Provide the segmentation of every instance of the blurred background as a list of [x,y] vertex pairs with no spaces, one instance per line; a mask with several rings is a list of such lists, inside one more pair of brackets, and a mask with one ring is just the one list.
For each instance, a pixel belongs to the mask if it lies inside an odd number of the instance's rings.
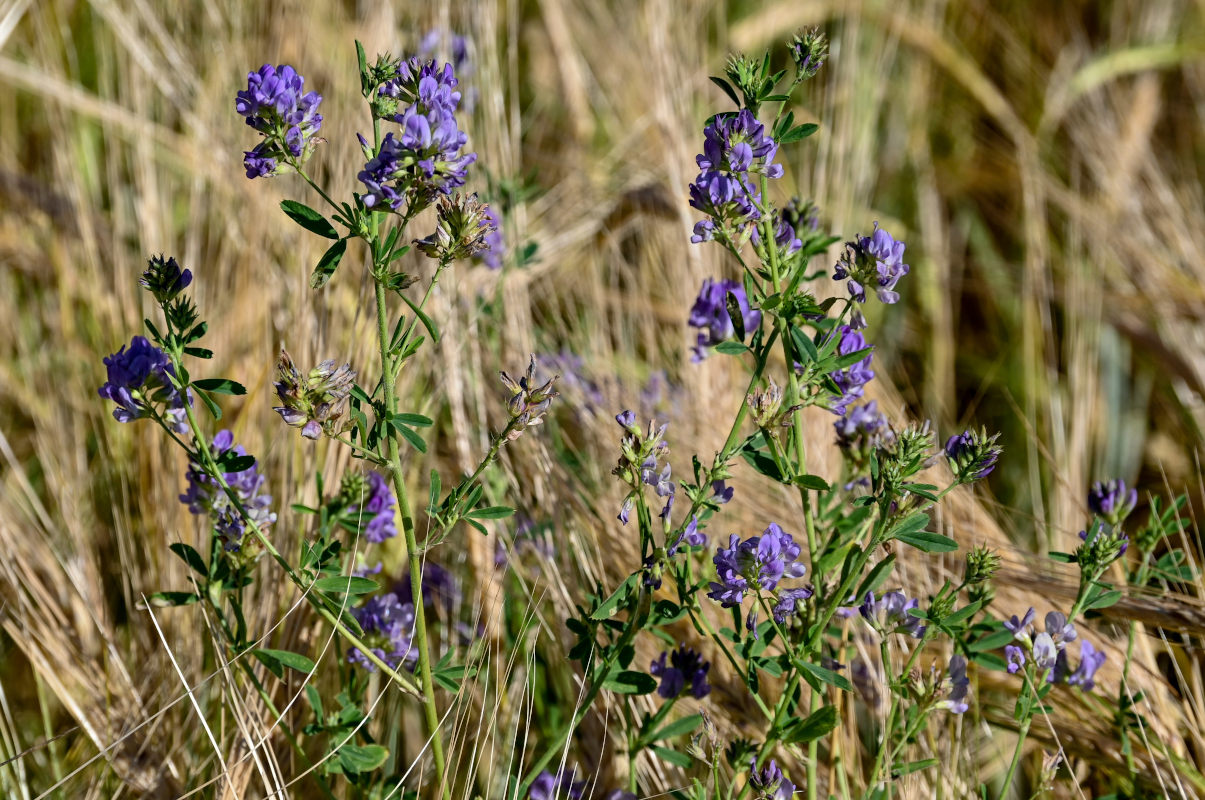
[[[691,452],[710,459],[741,399],[731,359],[690,363],[688,311],[704,277],[736,276],[717,248],[691,245],[687,192],[705,119],[729,103],[706,76],[721,73],[727,53],[777,48],[800,27],[819,26],[831,36],[831,57],[794,111],[820,132],[778,154],[788,170],[777,191],[815,201],[823,225],[846,239],[878,222],[908,244],[901,305],[870,310],[879,399],[899,418],[929,419],[942,437],[971,424],[1001,431],[1006,454],[986,487],[958,498],[946,524],[961,543],[998,546],[1015,579],[1001,591],[1004,615],[1075,590],[1036,556],[1071,544],[1086,519],[1085,492],[1091,481],[1120,476],[1149,496],[1188,491],[1190,516],[1205,498],[1199,459],[1205,413],[1205,28],[1201,2],[1104,2],[704,2],[560,0],[428,3],[0,0],[0,702],[1,752],[0,783],[6,795],[33,796],[82,765],[62,795],[175,796],[220,772],[189,715],[181,681],[170,662],[204,663],[204,623],[181,608],[149,618],[140,597],[184,581],[165,543],[197,536],[195,523],[176,499],[183,486],[181,454],[146,426],[118,426],[97,396],[105,356],[129,341],[150,311],[136,281],[149,255],[172,255],[196,274],[195,296],[209,323],[214,372],[246,384],[222,421],[261,459],[279,503],[281,536],[305,535],[287,504],[315,499],[314,471],[337,477],[350,462],[337,448],[300,442],[272,413],[271,373],[281,345],[303,364],[334,357],[370,369],[374,350],[363,252],[350,252],[334,282],[318,293],[307,287],[321,245],[276,210],[284,197],[314,202],[296,177],[246,181],[240,160],[255,138],[232,109],[234,94],[261,63],[292,64],[323,97],[324,137],[311,173],[336,196],[349,197],[364,159],[354,137],[371,126],[358,94],[353,39],[369,52],[451,54],[451,34],[465,37],[467,65],[457,71],[474,112],[463,124],[480,159],[469,184],[502,211],[510,255],[502,271],[467,265],[442,279],[432,310],[445,335],[402,376],[405,403],[438,421],[428,441],[447,475],[473,464],[503,415],[497,370],[519,371],[533,352],[565,385],[558,419],[508,452],[490,493],[519,503],[528,527],[465,535],[430,556],[460,578],[465,616],[521,658],[473,703],[500,710],[492,733],[457,715],[461,742],[495,742],[508,759],[523,698],[573,697],[571,679],[554,675],[564,614],[585,585],[612,585],[636,550],[613,519],[621,492],[609,477],[618,437],[611,416],[628,407],[669,420],[676,471],[686,473]],[[1153,785],[1190,796],[1205,793],[1198,586],[1169,599],[1129,597],[1116,614],[1150,623],[1138,649],[1138,675],[1169,750],[1140,764]],[[1068,711],[1080,793],[1117,755],[1092,717]],[[290,642],[326,638],[304,614],[286,615],[289,587],[261,587],[261,624]],[[788,499],[742,472],[731,524],[762,525]],[[988,776],[1011,751],[1005,732],[970,732],[961,759]],[[604,787],[611,765],[605,729],[586,728],[574,754]],[[714,704],[721,729],[740,731],[742,700],[719,690]],[[917,560],[917,590],[959,565]],[[830,417],[814,412],[817,452],[832,440]],[[264,788],[244,759],[249,796]],[[237,755],[240,738],[229,728],[221,742]],[[528,613],[536,622],[516,634],[513,618]],[[671,780],[648,763],[648,784]]]

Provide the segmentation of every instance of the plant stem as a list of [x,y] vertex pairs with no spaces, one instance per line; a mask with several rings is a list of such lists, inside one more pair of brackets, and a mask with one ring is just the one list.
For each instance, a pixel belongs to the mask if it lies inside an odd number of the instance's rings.
[[[437,780],[445,797],[450,797],[450,790],[445,781],[445,762],[431,669],[430,646],[422,597],[422,561],[416,538],[414,520],[399,459],[397,441],[392,432],[386,430],[384,437],[407,550],[415,619],[415,636],[414,643],[418,650],[418,662],[427,733],[430,739]],[[386,415],[390,421],[397,411],[392,360],[390,356],[385,289],[384,283],[374,276],[374,281],[379,347],[383,373],[382,382]]]
[[1018,739],[1010,765],[1005,777],[1001,790],[1000,798],[1002,800],[1007,796],[1022,756],[1024,743],[1033,718],[1031,713],[1022,720],[1019,730]]

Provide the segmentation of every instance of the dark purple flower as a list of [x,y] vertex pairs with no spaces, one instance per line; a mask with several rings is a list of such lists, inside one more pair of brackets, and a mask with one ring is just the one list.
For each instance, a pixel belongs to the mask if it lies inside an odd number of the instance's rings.
[[529,800],[581,800],[587,781],[574,781],[575,771],[562,772],[555,776],[546,770],[540,773],[532,783],[528,796]]
[[730,291],[736,299],[742,315],[744,333],[748,336],[760,326],[762,316],[759,310],[751,308],[743,286],[738,281],[706,279],[690,312],[688,324],[706,332],[698,334],[697,344],[692,355],[692,361],[696,363],[705,358],[707,349],[732,338],[735,334],[735,329],[727,307],[727,295]]
[[[830,405],[830,410],[842,416],[851,402],[863,396],[864,387],[876,375],[870,368],[874,354],[868,353],[866,357],[844,369],[833,371],[830,375],[841,393]],[[863,335],[846,324],[840,328],[841,337],[836,350],[838,356],[847,356],[869,348]]]
[[[415,627],[415,611],[412,603],[402,603],[394,592],[372,596],[360,607],[351,611],[364,632],[363,640],[378,657],[394,670],[403,664],[410,668],[417,660],[418,652],[412,641]],[[359,665],[368,671],[375,671],[376,667],[358,648],[351,648],[348,653],[348,661]]]
[[142,336],[134,336],[129,345],[102,360],[107,369],[107,380],[98,390],[99,396],[113,401],[117,406],[113,411],[114,418],[122,424],[149,417],[158,409],[170,429],[177,433],[187,433],[188,425],[182,395],[170,380],[176,375],[167,355]]
[[782,166],[773,163],[778,145],[766,134],[764,125],[746,108],[738,113],[718,115],[704,128],[704,152],[696,157],[696,161],[701,171],[689,188],[690,204],[712,219],[696,225],[692,241],[699,242],[713,239],[717,230],[725,231],[725,235],[741,230],[749,223],[760,219],[761,195],[754,174],[776,179],[783,174]]
[[397,535],[395,523],[395,498],[387,482],[383,476],[374,471],[368,473],[368,495],[362,506],[358,504],[349,506],[348,510],[368,520],[362,527],[365,538],[369,543],[378,544]]
[[[189,484],[185,492],[178,497],[194,515],[208,515],[212,521],[227,551],[239,551],[246,528],[246,522],[234,504],[217,482],[195,460],[190,460],[186,475]],[[275,522],[277,515],[270,510],[272,499],[270,495],[260,493],[266,478],[258,472],[256,463],[243,470],[224,473],[223,478],[239,500],[251,520],[261,531]],[[211,449],[212,456],[219,461],[228,453],[241,457],[247,455],[243,447],[234,445],[232,432],[223,429],[214,438]]]
[[835,280],[847,280],[847,288],[852,298],[859,302],[866,302],[865,286],[873,286],[881,302],[891,304],[898,302],[899,296],[894,289],[899,280],[909,272],[909,266],[901,261],[905,247],[903,242],[897,241],[875,222],[872,237],[856,237],[854,241],[846,243],[846,249],[837,265],[833,276]]
[[1014,645],[1006,645],[1004,649],[1005,651],[1005,657],[1007,664],[1007,670],[1010,674],[1014,674],[1025,665],[1026,660],[1024,652],[1021,648]]
[[664,652],[650,665],[650,674],[661,679],[658,689],[659,695],[665,699],[676,698],[686,689],[696,698],[700,699],[708,694],[712,688],[707,684],[707,674],[710,668],[710,663],[703,660],[700,654],[684,645],[680,645],[676,650]]
[[719,480],[712,483],[713,494],[711,500],[721,505],[730,502],[734,494],[734,487],[727,487],[725,480]]
[[985,430],[976,431],[971,428],[962,433],[950,437],[945,444],[945,453],[949,462],[951,469],[961,482],[969,482],[982,479],[992,472],[1002,451],[1001,447],[995,444],[999,434],[988,436]]
[[[802,240],[797,236],[795,228],[783,217],[776,216],[774,220],[775,232],[775,242],[780,256],[786,258],[802,250]],[[756,248],[761,248],[761,238],[756,225],[751,232],[751,241]]]
[[1088,507],[1095,514],[1115,526],[1127,517],[1135,508],[1138,498],[1137,489],[1128,487],[1122,478],[1106,481],[1099,481],[1093,484],[1088,494]]
[[759,800],[790,800],[795,791],[795,786],[789,781],[773,759],[771,759],[765,768],[759,771],[757,770],[755,757],[751,757],[750,778],[750,783],[758,792],[756,796]]
[[927,628],[920,619],[907,613],[912,609],[919,607],[918,600],[914,598],[909,599],[901,591],[891,591],[876,599],[874,592],[868,592],[863,603],[859,608],[861,616],[883,637],[897,633],[904,634],[916,639],[922,638]]
[[799,545],[774,522],[760,536],[754,536],[742,542],[736,534],[730,535],[729,548],[719,548],[713,559],[719,580],[710,584],[709,597],[728,607],[739,605],[748,591],[773,591],[783,577],[801,578],[806,567],[796,561],[801,551]]
[[1080,651],[1080,663],[1074,671],[1070,670],[1066,650],[1060,651],[1049,680],[1052,683],[1064,682],[1070,685],[1079,685],[1083,691],[1091,691],[1095,686],[1094,675],[1106,659],[1106,654],[1097,650],[1086,640],[1081,640]]
[[236,111],[246,118],[247,124],[262,134],[265,139],[252,150],[246,153],[245,164],[249,178],[278,174],[278,160],[289,159],[301,163],[307,159],[317,141],[316,135],[321,127],[323,119],[316,111],[323,98],[315,92],[304,92],[304,79],[290,66],[265,64],[256,72],[248,73],[248,88],[236,94]]
[[[421,593],[424,606],[431,607],[439,606],[450,611],[462,598],[462,594],[459,582],[453,573],[434,561],[428,560],[423,563],[421,577]],[[394,592],[403,604],[413,602],[413,594],[409,575],[406,575],[394,585]],[[515,540],[519,539],[518,533]]]

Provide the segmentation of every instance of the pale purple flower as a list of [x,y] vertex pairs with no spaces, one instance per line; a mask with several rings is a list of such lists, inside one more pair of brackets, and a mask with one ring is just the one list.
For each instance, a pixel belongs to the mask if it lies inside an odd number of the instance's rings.
[[[863,396],[864,386],[874,378],[875,374],[870,368],[874,354],[868,353],[865,357],[846,368],[835,371],[829,374],[841,393],[830,403],[830,410],[842,416],[850,404]],[[839,356],[847,356],[870,347],[861,333],[846,325],[840,328],[841,337],[836,351]]]
[[912,609],[919,607],[918,600],[914,598],[908,598],[901,591],[888,592],[876,599],[874,592],[868,592],[859,610],[862,616],[880,635],[885,637],[894,633],[904,634],[916,639],[922,638],[927,628],[920,619],[907,613]]
[[778,592],[776,602],[772,609],[772,615],[777,623],[782,624],[791,616],[801,610],[799,604],[813,595],[814,591],[811,587],[801,587],[797,588],[785,589]]
[[938,703],[936,707],[948,709],[952,713],[960,714],[968,711],[969,678],[967,674],[967,662],[963,656],[956,654],[950,658],[944,683],[948,688],[949,695],[942,701]]
[[[362,606],[351,611],[364,632],[363,639],[373,653],[393,669],[403,665],[410,667],[417,661],[418,652],[413,643],[415,624],[415,611],[412,603],[402,603],[394,592],[369,597]],[[376,667],[361,650],[353,647],[348,652],[348,661],[359,665],[368,671],[375,671]]]
[[1060,652],[1050,679],[1052,683],[1064,682],[1070,685],[1079,685],[1083,691],[1091,691],[1095,686],[1094,675],[1106,659],[1106,654],[1097,650],[1086,640],[1081,640],[1080,651],[1080,663],[1074,671],[1070,670],[1065,649]]
[[877,401],[871,400],[864,404],[846,408],[845,413],[833,424],[837,434],[837,444],[844,450],[856,450],[864,447],[873,448],[890,445],[895,439],[885,416],[877,409]]
[[395,520],[395,498],[385,478],[377,472],[368,472],[368,494],[363,505],[349,505],[349,511],[357,514],[367,521],[363,528],[365,538],[369,543],[379,544],[397,535]]
[[235,108],[248,124],[264,136],[264,140],[245,155],[245,167],[249,178],[273,175],[277,173],[279,160],[291,159],[299,163],[307,159],[317,141],[317,133],[322,125],[323,117],[316,111],[322,99],[316,92],[304,90],[304,79],[290,66],[265,64],[256,72],[248,73],[248,88],[236,94]]
[[795,791],[795,786],[787,778],[772,758],[760,772],[756,767],[756,757],[751,757],[750,783],[757,791],[756,797],[760,800],[790,800]]
[[682,546],[702,546],[706,544],[706,535],[702,532],[698,530],[698,522],[697,517],[692,517],[690,521],[672,545],[667,548],[666,555],[670,557],[674,556]]
[[1014,674],[1023,667],[1026,661],[1024,652],[1021,648],[1014,645],[1006,645],[1004,649],[1005,651],[1005,657],[1007,664],[1007,670],[1010,674]]
[[873,235],[867,237],[857,236],[854,241],[846,242],[846,249],[835,269],[833,279],[838,280],[847,280],[847,288],[851,297],[858,302],[866,302],[865,286],[870,286],[874,288],[881,302],[891,304],[898,302],[900,296],[894,289],[899,280],[909,272],[909,266],[902,261],[905,246],[903,242],[897,241],[875,222]]
[[734,494],[734,487],[727,487],[725,480],[719,480],[712,483],[713,494],[711,500],[721,505],[730,502]]
[[797,561],[801,551],[800,546],[774,522],[760,536],[754,536],[742,542],[736,534],[731,535],[728,548],[719,548],[713,559],[719,580],[710,584],[709,597],[728,607],[739,605],[748,591],[773,591],[782,578],[802,578],[806,567]]
[[1138,498],[1137,489],[1127,487],[1126,482],[1120,479],[1105,481],[1099,481],[1093,484],[1088,494],[1088,507],[1093,513],[1115,525],[1125,518],[1136,506]]

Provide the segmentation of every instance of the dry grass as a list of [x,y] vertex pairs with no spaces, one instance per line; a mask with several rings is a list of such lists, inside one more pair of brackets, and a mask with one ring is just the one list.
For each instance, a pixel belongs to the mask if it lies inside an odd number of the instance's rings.
[[[727,47],[756,52],[802,25],[824,24],[834,51],[810,103],[823,132],[790,157],[789,179],[818,200],[833,230],[849,235],[879,218],[910,243],[909,307],[878,320],[882,400],[901,413],[930,416],[943,430],[974,419],[1004,430],[1009,453],[987,496],[958,495],[940,522],[962,543],[992,542],[1011,568],[999,591],[1001,612],[1067,598],[1069,576],[1041,568],[1032,553],[1067,548],[1084,518],[1083,488],[1097,476],[1124,475],[1152,491],[1188,486],[1200,508],[1197,456],[1205,426],[1205,201],[1201,189],[1205,94],[1205,32],[1199,4],[1169,3],[789,2],[758,7],[565,0],[401,7],[213,1],[169,12],[141,0],[0,2],[0,284],[0,613],[5,635],[0,685],[0,792],[31,798],[77,768],[59,796],[252,797],[315,792],[265,706],[212,661],[208,623],[196,608],[148,613],[140,597],[187,580],[165,545],[197,534],[178,501],[182,458],[148,428],[115,425],[95,396],[101,357],[129,339],[148,312],[133,280],[147,254],[172,253],[197,273],[197,300],[210,318],[216,369],[248,385],[247,400],[228,405],[228,422],[270,473],[274,491],[302,485],[312,501],[314,469],[334,477],[349,465],[343,452],[282,436],[269,407],[269,370],[282,343],[302,362],[334,355],[373,364],[364,279],[352,258],[322,294],[306,288],[317,246],[278,216],[276,202],[303,194],[294,180],[244,182],[237,157],[249,140],[230,103],[244,72],[265,61],[296,64],[326,98],[320,178],[345,195],[358,168],[353,37],[372,50],[404,50],[435,23],[473,36],[480,98],[470,140],[496,176],[537,171],[543,193],[514,211],[513,228],[540,245],[538,264],[500,276],[477,268],[449,275],[434,303],[445,337],[402,382],[410,407],[440,421],[432,441],[446,475],[471,465],[500,409],[493,373],[520,365],[529,351],[578,351],[617,411],[653,368],[685,387],[671,413],[676,467],[714,450],[737,402],[734,374],[720,358],[690,366],[685,313],[701,279],[722,270],[715,251],[685,244],[692,216],[685,200],[701,121],[721,100],[707,79]],[[480,683],[447,708],[462,797],[493,796],[550,709],[574,699],[578,686],[563,664],[562,620],[585,584],[613,585],[636,557],[613,523],[613,424],[606,413],[564,418],[559,437],[524,437],[492,491],[555,525],[556,569],[526,556],[514,570],[527,594],[504,599],[492,541],[468,532],[432,555],[476,586],[467,600],[488,631]],[[1197,597],[1131,597],[1100,625],[1122,647],[1127,618],[1143,622],[1132,680],[1166,750],[1136,747],[1146,787],[1173,796],[1201,796],[1205,696],[1197,648],[1204,612]],[[1008,705],[985,685],[985,719],[964,721],[959,735],[918,747],[942,755],[947,788],[961,795],[998,772],[1011,751]],[[1035,735],[1068,748],[1076,772],[1059,793],[1090,796],[1121,763],[1104,717],[1067,695]],[[265,566],[249,625],[276,645],[323,652],[329,635],[298,609],[292,588]],[[621,769],[602,704],[569,756],[609,788]],[[750,529],[787,512],[789,500],[742,474],[728,526]],[[387,692],[379,697],[402,772],[423,746],[414,709]],[[721,735],[742,731],[748,704],[736,686],[721,683],[708,705]],[[916,558],[902,579],[919,595],[960,566]],[[851,733],[826,756],[857,777],[860,745]],[[679,776],[642,760],[643,786],[669,788]],[[291,542],[305,521],[283,509],[276,533]],[[830,421],[817,414],[810,453],[828,448]],[[1113,693],[1123,652],[1113,647],[1104,686]],[[907,796],[928,796],[926,777],[899,783]],[[301,691],[297,681],[274,689],[281,708]],[[850,722],[874,712],[847,704]],[[284,725],[304,725],[296,705]]]

